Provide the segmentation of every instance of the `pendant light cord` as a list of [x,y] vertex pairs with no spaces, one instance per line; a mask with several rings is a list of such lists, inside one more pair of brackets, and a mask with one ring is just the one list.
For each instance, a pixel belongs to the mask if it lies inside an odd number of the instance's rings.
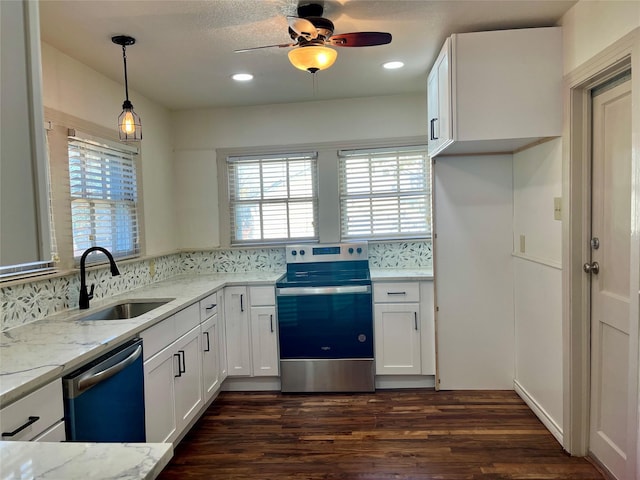
[[128,94],[128,81],[127,74],[126,53],[126,46],[122,45],[123,56],[124,70],[124,75],[125,89],[126,99],[127,103],[129,101]]

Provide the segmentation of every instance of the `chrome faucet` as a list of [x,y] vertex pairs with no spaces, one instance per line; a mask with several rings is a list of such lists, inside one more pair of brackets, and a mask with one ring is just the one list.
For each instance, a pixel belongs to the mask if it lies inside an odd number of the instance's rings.
[[87,293],[85,264],[87,255],[94,251],[100,251],[106,255],[110,263],[111,272],[112,276],[118,276],[120,274],[115,261],[111,253],[103,247],[93,246],[84,251],[81,257],[80,264],[80,272],[81,280],[79,300],[79,309],[89,309],[89,301],[93,298],[94,284],[91,285],[90,292]]

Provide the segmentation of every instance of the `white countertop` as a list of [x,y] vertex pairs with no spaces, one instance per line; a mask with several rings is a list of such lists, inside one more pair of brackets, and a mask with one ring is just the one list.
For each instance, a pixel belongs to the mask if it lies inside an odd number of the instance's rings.
[[401,269],[396,268],[382,269],[378,269],[372,268],[370,271],[372,281],[410,281],[433,280],[433,270],[429,268]]
[[172,458],[172,444],[164,443],[131,443],[125,444],[103,443],[0,442],[0,479],[5,480],[25,480],[29,479],[48,480],[104,480],[111,479],[126,480],[155,479]]

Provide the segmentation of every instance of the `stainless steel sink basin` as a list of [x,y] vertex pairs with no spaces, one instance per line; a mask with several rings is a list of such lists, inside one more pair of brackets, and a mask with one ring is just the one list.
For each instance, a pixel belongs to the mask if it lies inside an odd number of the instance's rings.
[[133,300],[115,304],[79,318],[80,321],[89,320],[118,320],[131,319],[140,316],[153,310],[167,303],[174,299],[164,299],[160,300]]

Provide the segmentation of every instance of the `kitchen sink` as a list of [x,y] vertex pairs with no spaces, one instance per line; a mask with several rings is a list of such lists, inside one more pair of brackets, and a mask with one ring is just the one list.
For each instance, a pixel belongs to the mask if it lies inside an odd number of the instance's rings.
[[174,299],[164,299],[160,300],[133,300],[115,304],[79,318],[80,321],[89,320],[118,320],[131,319],[140,316],[153,310],[169,302]]

